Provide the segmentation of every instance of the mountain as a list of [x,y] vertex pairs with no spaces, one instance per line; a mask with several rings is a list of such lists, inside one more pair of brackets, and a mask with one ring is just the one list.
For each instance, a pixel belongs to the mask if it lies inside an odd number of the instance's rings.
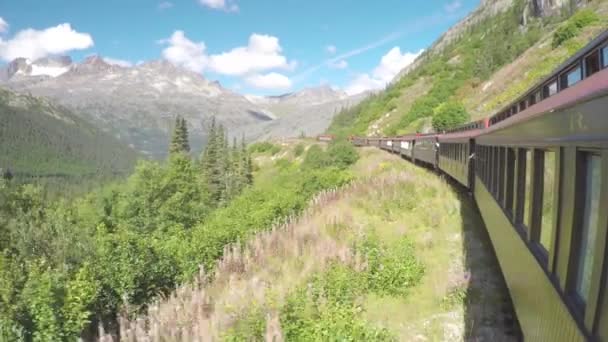
[[369,93],[364,93],[352,96],[348,96],[345,92],[334,89],[329,86],[321,86],[312,88],[306,88],[298,92],[273,97],[255,98],[249,98],[266,111],[277,115],[276,119],[258,126],[256,133],[264,139],[286,137],[294,137],[302,135],[313,136],[320,134],[327,128],[336,114],[341,110],[352,107],[367,97]]
[[[518,97],[605,29],[608,21],[608,1],[526,0],[484,0],[478,9],[451,28],[435,42],[412,64],[400,72],[385,90],[366,99],[356,106],[335,116],[328,131],[337,134],[368,135],[397,135],[436,130],[440,121],[433,118],[449,115],[448,108],[464,108],[471,120],[491,115]],[[569,34],[565,39],[555,33],[565,29]]]
[[[80,63],[73,63],[67,58],[55,58],[33,62],[20,58],[12,62],[0,72],[4,77],[4,85],[17,92],[46,97],[67,108],[146,155],[155,158],[165,158],[169,139],[175,116],[180,115],[188,120],[191,142],[195,154],[200,151],[205,139],[205,127],[213,115],[235,136],[243,134],[250,140],[280,136],[297,136],[302,131],[309,135],[321,134],[327,127],[332,117],[338,109],[358,101],[359,96],[353,99],[328,87],[312,88],[278,97],[260,98],[247,97],[223,88],[219,82],[209,81],[200,74],[189,71],[162,60],[148,62],[132,67],[126,67],[110,64],[99,56],[90,56]],[[302,122],[307,123],[306,127],[301,127]]]
[[109,177],[119,174],[125,174],[131,170],[137,157],[137,153],[107,134],[75,115],[65,108],[55,105],[49,101],[26,95],[20,95],[0,88],[0,169],[8,170],[16,176],[53,177],[67,178],[74,177]]

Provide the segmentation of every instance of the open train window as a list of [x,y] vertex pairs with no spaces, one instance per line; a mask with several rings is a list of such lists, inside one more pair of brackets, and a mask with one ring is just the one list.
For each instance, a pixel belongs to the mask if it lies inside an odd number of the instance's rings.
[[603,68],[607,68],[608,66],[608,44],[601,49],[602,53],[602,66]]
[[560,76],[560,85],[561,89],[565,89],[572,86],[582,80],[582,71],[580,65],[577,65],[566,72]]
[[556,80],[552,80],[550,83],[546,84],[543,88],[543,99],[555,95],[557,92],[558,91],[557,82]]
[[538,242],[543,248],[545,252],[549,253],[551,246],[551,241],[554,228],[554,215],[556,199],[555,196],[556,168],[556,153],[553,151],[544,151],[541,155],[539,168],[541,166],[543,178],[538,180],[542,185],[542,206],[540,220],[540,231],[538,235]]
[[532,151],[528,150],[525,150],[525,165],[524,196],[524,200],[523,222],[526,228],[530,230],[531,224],[532,197],[532,183],[533,177],[532,170]]
[[541,98],[541,94],[540,90],[537,90],[530,96],[529,101],[529,106],[531,106],[539,102],[540,102]]
[[577,201],[577,207],[579,214],[574,232],[572,251],[573,261],[571,265],[575,266],[570,275],[569,285],[570,293],[574,298],[583,313],[590,293],[593,263],[596,256],[595,243],[597,236],[599,223],[600,205],[601,173],[601,158],[599,154],[588,152],[582,154],[582,162],[580,165],[580,175],[582,176],[578,181],[577,187],[582,189],[576,191],[581,194]]
[[585,76],[588,77],[592,75],[600,70],[600,52],[601,51],[597,50],[585,58]]

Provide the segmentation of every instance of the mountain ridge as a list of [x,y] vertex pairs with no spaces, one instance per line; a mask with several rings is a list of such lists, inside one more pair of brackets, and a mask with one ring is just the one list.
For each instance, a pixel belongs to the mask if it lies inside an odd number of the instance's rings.
[[[6,76],[1,84],[19,93],[25,93],[48,98],[68,108],[107,132],[112,134],[132,147],[153,158],[165,158],[174,116],[180,115],[189,121],[193,150],[198,153],[206,140],[205,131],[210,118],[214,116],[235,136],[245,135],[249,141],[271,137],[300,135],[302,130],[307,136],[323,133],[337,109],[357,103],[362,96],[351,97],[328,86],[304,89],[300,91],[279,96],[254,99],[225,88],[217,81],[210,81],[200,74],[174,65],[166,60],[155,60],[128,67],[112,64],[99,55],[93,55],[78,63],[72,63],[69,57],[54,57],[49,60],[69,62],[69,66],[62,64],[68,70],[52,75],[32,75],[33,66],[37,66],[45,61],[30,61],[18,59],[8,64],[0,73]],[[302,117],[306,117],[308,125],[302,129],[295,130],[292,118],[302,121]],[[19,75],[10,68],[15,65],[19,67]]]

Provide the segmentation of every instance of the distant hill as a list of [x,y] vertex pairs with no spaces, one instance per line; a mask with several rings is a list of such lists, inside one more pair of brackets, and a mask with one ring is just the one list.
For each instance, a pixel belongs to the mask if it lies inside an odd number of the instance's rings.
[[27,95],[19,95],[0,87],[0,166],[4,171],[8,170],[17,177],[67,178],[76,177],[84,178],[97,177],[107,178],[128,173],[132,169],[138,154],[133,150],[62,107],[54,105],[47,100]]
[[[531,0],[483,0],[478,8],[444,34],[434,43],[412,64],[400,72],[386,90],[374,95],[356,106],[335,116],[329,129],[330,133],[364,135],[392,135],[431,131],[433,118],[447,102],[463,105],[472,120],[493,114],[512,101],[545,76],[608,26],[608,1],[564,0],[549,1]],[[568,25],[577,28],[574,36],[559,45],[553,43],[554,33],[557,29]]]

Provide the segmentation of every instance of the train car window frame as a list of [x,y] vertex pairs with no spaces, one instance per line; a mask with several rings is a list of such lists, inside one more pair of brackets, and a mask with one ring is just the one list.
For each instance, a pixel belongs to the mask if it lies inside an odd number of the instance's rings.
[[594,51],[588,55],[584,58],[584,72],[585,78],[590,76],[598,72],[602,69],[601,53],[600,49]]
[[[574,235],[572,240],[571,251],[571,260],[568,272],[568,282],[567,293],[573,300],[576,308],[583,317],[586,312],[588,300],[590,295],[593,277],[593,265],[598,257],[594,242],[600,230],[599,223],[600,212],[602,169],[602,155],[596,151],[583,150],[578,152],[581,157],[577,169],[577,175],[582,175],[576,180],[577,196],[575,203],[576,213]],[[594,204],[588,205],[589,196],[597,196],[597,208],[591,208]],[[594,162],[596,168],[591,170],[590,161]],[[592,183],[599,178],[600,184]],[[596,215],[595,219],[589,216]],[[580,293],[581,289],[584,293]]]
[[507,148],[506,153],[506,180],[505,185],[506,189],[505,200],[505,207],[506,211],[511,219],[515,218],[514,217],[514,186],[516,162],[516,150],[513,148]]
[[498,184],[498,202],[504,207],[505,182],[505,175],[506,171],[505,162],[505,147],[498,147],[498,176],[497,180]]
[[605,45],[601,48],[600,49],[601,53],[602,65],[602,69],[608,68],[608,45]]
[[529,233],[533,227],[534,220],[533,216],[533,210],[534,202],[533,195],[535,177],[534,176],[534,149],[524,149],[525,167],[525,172],[523,181],[524,191],[523,208],[523,212],[522,223],[527,233]]
[[558,194],[556,191],[556,183],[560,181],[557,178],[558,172],[558,151],[555,149],[547,149],[543,150],[539,150],[535,159],[536,171],[537,169],[535,181],[538,185],[536,189],[538,190],[534,200],[539,204],[535,216],[538,221],[534,226],[534,231],[533,240],[539,248],[543,254],[544,263],[548,263],[548,259],[554,248],[553,241],[555,241],[554,236],[557,230],[556,213],[558,206]]
[[516,179],[515,192],[515,219],[516,227],[520,228],[523,226],[523,222],[525,194],[525,184],[526,162],[526,149],[520,147],[517,151],[517,163],[516,174],[515,181]]
[[560,89],[566,89],[573,86],[583,80],[583,71],[580,63],[578,63],[573,66],[564,72],[560,76]]
[[552,80],[546,83],[543,87],[543,99],[545,99],[557,94],[558,90],[558,83],[556,78],[553,78]]

